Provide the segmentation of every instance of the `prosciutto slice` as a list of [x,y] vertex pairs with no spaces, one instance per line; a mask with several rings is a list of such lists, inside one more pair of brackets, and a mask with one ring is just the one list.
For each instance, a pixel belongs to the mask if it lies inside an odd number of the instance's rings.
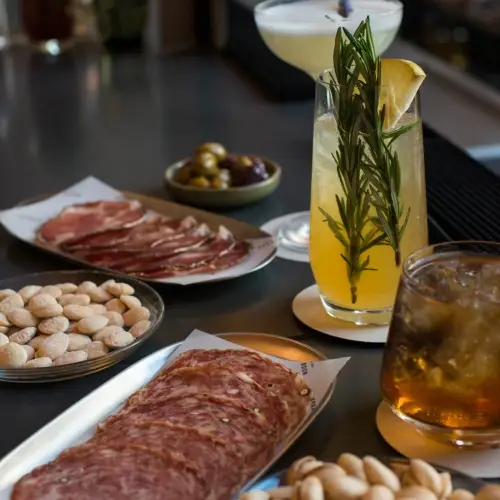
[[136,200],[126,201],[107,201],[91,202],[67,207],[56,217],[48,221],[39,228],[37,236],[42,242],[57,246],[71,239],[77,238],[106,230],[127,227],[138,223],[142,220],[144,213],[141,203]]

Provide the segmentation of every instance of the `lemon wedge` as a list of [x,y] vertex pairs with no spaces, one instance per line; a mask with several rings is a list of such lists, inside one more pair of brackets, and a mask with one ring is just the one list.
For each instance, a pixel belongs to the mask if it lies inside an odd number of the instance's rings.
[[400,59],[382,59],[381,64],[381,83],[382,87],[379,99],[379,108],[386,106],[385,112],[384,129],[388,130],[393,129],[404,114],[409,108],[426,76],[421,67],[411,61]]

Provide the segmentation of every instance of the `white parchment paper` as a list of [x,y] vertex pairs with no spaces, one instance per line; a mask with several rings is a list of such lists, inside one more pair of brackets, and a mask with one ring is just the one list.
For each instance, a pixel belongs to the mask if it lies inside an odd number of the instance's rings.
[[[36,233],[41,224],[56,216],[66,207],[74,204],[105,200],[119,200],[124,198],[121,192],[93,177],[88,177],[56,195],[39,202],[24,206],[14,208],[0,212],[0,222],[13,236],[39,247],[35,242]],[[154,281],[174,284],[185,285],[233,278],[244,275],[256,269],[276,252],[276,245],[273,237],[246,240],[252,246],[249,255],[240,263],[235,266],[213,273],[149,280]],[[60,253],[52,249],[47,248],[55,253]]]

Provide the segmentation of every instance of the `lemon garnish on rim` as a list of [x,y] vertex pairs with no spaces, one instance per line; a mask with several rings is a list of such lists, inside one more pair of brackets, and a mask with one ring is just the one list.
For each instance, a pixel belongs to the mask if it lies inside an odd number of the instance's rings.
[[385,111],[384,130],[392,130],[404,114],[409,108],[426,76],[421,67],[411,61],[400,59],[381,59],[381,91],[379,99],[379,110],[384,105],[386,106]]

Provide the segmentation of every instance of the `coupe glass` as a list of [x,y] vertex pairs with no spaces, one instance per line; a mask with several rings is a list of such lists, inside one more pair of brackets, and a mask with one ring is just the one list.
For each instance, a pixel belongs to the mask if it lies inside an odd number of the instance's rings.
[[464,447],[499,447],[500,441],[500,243],[465,242],[440,244],[420,250],[405,261],[384,357],[381,380],[383,396],[398,417],[410,423],[423,434],[437,441]]
[[[349,17],[344,18],[337,14],[337,2],[330,0],[267,0],[257,5],[254,11],[256,23],[263,39],[269,48],[277,57],[307,73],[314,79],[325,69],[331,67],[334,42],[336,33],[339,28],[345,28],[352,32],[369,14],[376,50],[380,55],[387,49],[394,39],[402,21],[403,5],[399,0],[351,0],[353,9]],[[308,249],[310,231],[308,215],[302,215],[292,219],[280,229],[280,243],[291,251],[307,253]]]

